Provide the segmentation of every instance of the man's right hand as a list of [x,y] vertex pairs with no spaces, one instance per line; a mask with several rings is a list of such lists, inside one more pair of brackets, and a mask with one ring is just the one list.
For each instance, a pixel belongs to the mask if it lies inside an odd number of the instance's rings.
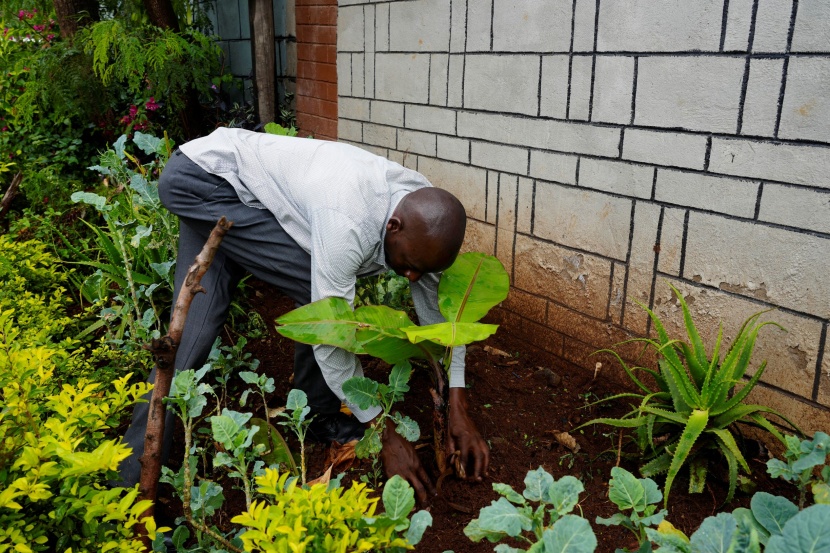
[[394,423],[387,419],[385,428],[382,434],[382,448],[380,456],[387,479],[398,474],[413,486],[418,503],[424,506],[430,498],[438,495],[429,477],[421,464],[413,445],[396,432]]

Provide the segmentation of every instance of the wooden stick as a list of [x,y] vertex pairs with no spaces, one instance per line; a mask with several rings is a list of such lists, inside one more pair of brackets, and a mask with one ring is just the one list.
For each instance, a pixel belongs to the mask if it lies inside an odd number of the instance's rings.
[[13,178],[11,183],[0,201],[0,220],[4,217],[9,210],[12,202],[16,196],[19,190],[19,187],[23,179],[23,174],[19,171]]
[[[165,410],[163,400],[169,393],[175,369],[175,358],[191,303],[196,294],[206,290],[199,283],[210,266],[223,238],[233,223],[222,217],[216,224],[203,248],[189,269],[176,301],[167,335],[152,342],[149,348],[155,358],[156,376],[149,408],[144,453],[140,460],[142,467],[140,475],[140,499],[149,499],[155,504],[161,468],[161,451],[164,432]],[[152,548],[145,529],[142,524],[138,531],[142,534],[146,547]],[[142,514],[141,518],[154,515],[154,505]]]

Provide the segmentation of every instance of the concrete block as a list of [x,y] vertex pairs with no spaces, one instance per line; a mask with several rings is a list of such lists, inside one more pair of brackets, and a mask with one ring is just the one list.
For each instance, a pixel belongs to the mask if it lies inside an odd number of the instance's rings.
[[496,232],[496,236],[495,257],[502,263],[508,274],[511,282],[513,281],[514,251],[514,241],[515,233],[512,229],[498,228]]
[[516,228],[517,232],[528,234],[532,233],[532,222],[535,184],[531,179],[520,177],[518,181],[517,220]]
[[389,150],[381,146],[377,146],[369,145],[364,143],[362,144],[353,144],[359,147],[364,150],[381,157],[388,157]]
[[531,149],[530,176],[545,180],[568,184],[576,184],[576,169],[578,157],[573,155],[544,152]]
[[624,134],[622,158],[630,160],[661,165],[703,170],[704,166],[707,140],[705,135],[646,130],[642,129],[626,129]]
[[365,45],[365,51],[367,54],[376,52],[377,7],[377,5],[367,5],[364,10]]
[[430,158],[421,158],[419,170],[434,185],[453,193],[464,205],[468,216],[481,221],[485,221],[487,171],[483,169]]
[[784,60],[778,59],[751,59],[750,64],[750,69],[742,121],[741,134],[747,135],[768,136],[774,135],[778,109],[778,103],[783,72],[782,72]]
[[627,278],[627,266],[623,263],[613,262],[613,271],[608,309],[608,315],[610,322],[618,327],[622,327],[622,321],[623,307],[625,303],[624,293],[625,285]]
[[759,214],[759,220],[771,222],[798,228],[830,234],[830,191],[818,191],[796,187],[777,185],[769,183],[764,185]]
[[418,103],[427,103],[429,91],[429,55],[413,54],[377,53],[375,63],[375,98],[383,100],[398,101]]
[[571,72],[571,82],[568,119],[587,121],[589,117],[591,87],[593,70],[593,56],[576,55],[572,57]]
[[536,115],[538,111],[538,90],[536,84],[539,78],[539,58],[535,56],[515,55],[475,55],[466,57],[466,67],[464,73],[464,107],[491,111],[510,112]]
[[[576,0],[574,9],[573,38],[573,52],[594,52],[594,44],[596,24],[596,10],[597,4],[596,0]],[[570,35],[570,27],[567,34],[565,35]]]
[[775,305],[824,318],[830,317],[830,279],[826,278],[827,271],[826,262],[830,255],[830,239],[706,214],[691,212],[688,229],[684,275],[688,278],[741,295],[761,299]]
[[448,82],[448,70],[449,56],[445,54],[432,54],[431,57],[429,73],[430,74],[429,103],[433,105],[438,105],[442,106],[447,104]]
[[830,48],[830,4],[823,0],[800,0],[797,13],[791,48],[791,52],[828,52]]
[[402,152],[394,150],[389,150],[387,157],[389,160],[399,164],[403,166],[404,164],[404,159],[406,154]]
[[512,233],[516,226],[516,205],[518,190],[518,181],[519,177],[507,174],[500,174],[498,183],[497,204],[497,226],[500,230],[499,235],[503,229],[506,234],[510,234],[512,243]]
[[657,230],[661,211],[661,207],[655,204],[637,201],[635,207],[632,230],[630,253],[628,260],[628,274],[624,300],[623,327],[641,336],[645,336],[647,327],[648,314],[633,301],[648,305],[651,297],[651,288],[654,276],[654,265],[658,240]]
[[569,50],[573,0],[495,0],[493,7],[493,51],[557,51],[561,52]]
[[[597,363],[602,357],[590,355],[600,348],[613,348],[626,357],[627,350],[635,351],[637,346],[627,345],[614,346],[632,338],[631,334],[614,326],[604,317],[599,319],[590,317],[580,312],[568,308],[551,301],[548,306],[547,315],[547,326],[569,337],[588,345],[587,351],[582,347],[578,347],[582,358],[576,357],[569,360],[587,368],[594,369]],[[610,370],[609,366],[603,363],[603,371]],[[568,340],[565,347],[569,345]]]
[[337,46],[338,52],[360,52],[364,51],[365,43],[365,28],[364,8],[361,4],[357,6],[342,6],[338,9],[337,32]]
[[419,158],[416,154],[412,154],[409,152],[403,152],[403,160],[402,165],[407,168],[413,170],[418,171]]
[[497,114],[458,112],[458,136],[477,138],[497,142],[563,152],[611,157],[617,157],[619,152],[620,128],[600,127],[582,123],[551,121]]
[[[821,321],[778,310],[761,315],[760,321],[774,321],[784,327],[786,331],[771,325],[767,326],[758,333],[748,375],[753,375],[764,360],[769,362],[760,380],[806,398],[811,397],[822,326]],[[732,343],[737,332],[744,321],[764,308],[756,302],[741,298],[721,291],[698,287],[685,282],[673,280],[672,284],[681,292],[689,308],[693,320],[710,355],[718,334],[719,326],[723,322],[723,342],[721,348],[721,360]],[[669,336],[687,339],[681,306],[666,283],[659,280],[655,290],[654,310],[663,323]]]
[[830,57],[822,57],[810,58],[794,57],[789,62],[787,81],[779,131],[779,138],[802,139],[830,142],[830,97],[826,94],[830,84]]
[[378,101],[376,100],[371,102],[371,111],[369,120],[374,123],[401,127],[404,123],[404,105],[398,103]]
[[406,2],[394,2],[390,4],[390,50],[395,51],[419,52],[438,51],[445,51],[449,42],[450,1],[444,0],[415,0]]
[[473,251],[485,253],[489,255],[493,255],[495,251],[495,227],[474,219],[468,219],[467,224],[464,242],[462,247],[462,251]]
[[398,129],[397,149],[407,152],[423,155],[432,156],[436,156],[436,135],[429,133],[402,129]]
[[353,98],[338,98],[338,117],[366,121],[370,120],[369,116],[370,110],[370,103],[368,100]]
[[655,200],[687,207],[719,212],[751,219],[754,215],[759,183],[754,181],[706,175],[706,174],[659,168],[657,174]]
[[510,311],[533,321],[546,321],[547,300],[545,298],[524,292],[514,287],[510,291],[506,299],[502,302],[501,307],[506,310]]
[[363,142],[370,145],[386,148],[396,149],[396,129],[392,127],[384,126],[368,123],[364,123],[363,128]]
[[656,56],[639,58],[635,121],[638,125],[679,128],[715,132],[734,133],[736,128],[745,59],[737,57],[682,57]]
[[599,17],[598,51],[622,51],[667,52],[697,50],[708,52],[714,52],[719,50],[723,10],[723,0],[699,0],[693,1],[675,0],[654,2],[654,0],[631,0],[624,2],[606,2],[601,5]]
[[684,230],[685,210],[666,207],[663,210],[663,221],[660,230],[660,248],[658,262],[658,271],[676,276],[680,276],[680,262],[682,255],[682,243]]
[[465,52],[467,15],[467,2],[451,2],[450,27],[450,38],[449,51],[453,53]]
[[464,163],[470,163],[470,140],[462,139],[438,135],[437,140],[437,157],[442,159]]
[[491,51],[492,23],[492,2],[471,2],[467,1],[467,8],[466,37],[466,45],[465,50],[469,52]]
[[448,70],[447,105],[455,107],[461,107],[463,103],[463,90],[465,55],[451,55],[449,59]]
[[[786,394],[769,387],[760,385],[752,390],[745,400],[746,403],[761,404],[772,408],[786,416],[798,424],[802,431],[812,435],[817,431],[826,431],[830,426],[830,409],[819,407],[793,399],[791,395]],[[776,420],[774,416],[770,416],[771,419]]]
[[582,158],[580,164],[578,186],[586,188],[590,188],[622,195],[649,199],[651,195],[654,173],[654,168],[625,162],[609,160],[586,158]]
[[[239,6],[237,2],[217,2],[216,7],[218,13],[217,18],[219,23],[216,29],[217,34],[226,40],[232,40],[242,38]],[[249,20],[246,17],[245,22]]]
[[830,188],[830,148],[811,146],[796,144],[780,144],[742,140],[713,138],[709,170],[718,173],[820,187]]
[[542,66],[540,112],[542,116],[564,119],[566,116],[568,97],[569,61],[569,55],[542,56]]
[[542,215],[535,218],[534,234],[538,236],[566,246],[574,247],[618,260],[626,259],[630,229],[631,200],[611,196],[593,191],[572,188],[559,185],[537,182],[535,206],[535,212]]
[[820,403],[824,406],[830,407],[830,351],[828,351],[828,343],[825,341],[825,346],[823,360],[822,364],[820,368],[819,385],[818,393],[816,399]]
[[249,76],[252,72],[252,54],[250,41],[241,41],[229,43],[230,57],[232,64],[232,71],[234,75],[243,76]]
[[517,235],[515,249],[515,276],[514,286],[530,293],[545,297],[596,318],[604,318],[606,313],[611,262],[606,259],[575,251],[521,235]]
[[337,96],[352,96],[352,54],[337,54]]
[[375,26],[375,47],[376,51],[389,51],[389,32],[391,23],[390,18],[390,12],[389,8],[390,4],[384,3],[376,5]]
[[631,119],[634,73],[634,58],[618,56],[597,56],[594,77],[593,100],[591,121],[625,124],[629,123]]
[[496,224],[497,220],[498,200],[498,190],[500,175],[500,173],[496,171],[487,171],[487,183],[485,222]]
[[522,175],[527,175],[528,157],[528,149],[481,142],[472,141],[471,146],[471,164],[478,166],[485,167],[497,170]]
[[362,130],[362,124],[361,122],[340,118],[338,121],[338,138],[342,141],[350,141],[359,143],[363,141]]
[[427,106],[411,105],[406,105],[406,128],[429,131],[433,132],[454,135],[455,129],[456,110]]
[[754,38],[752,48],[753,53],[781,53],[786,51],[787,41],[792,11],[792,0],[759,0],[756,18]]
[[364,96],[365,92],[365,56],[364,54],[352,53],[352,95],[361,97]]
[[729,0],[724,45],[723,50],[727,52],[748,52],[749,38],[754,0]]

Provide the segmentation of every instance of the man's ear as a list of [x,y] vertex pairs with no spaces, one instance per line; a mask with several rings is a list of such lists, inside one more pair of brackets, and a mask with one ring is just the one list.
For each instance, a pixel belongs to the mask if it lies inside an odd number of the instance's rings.
[[388,233],[394,233],[399,231],[403,228],[402,222],[399,217],[393,216],[387,221],[386,229]]

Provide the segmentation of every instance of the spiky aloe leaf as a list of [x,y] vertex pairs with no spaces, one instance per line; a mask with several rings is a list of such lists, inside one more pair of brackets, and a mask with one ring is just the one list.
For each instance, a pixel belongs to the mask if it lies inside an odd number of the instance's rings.
[[665,452],[660,455],[640,468],[640,472],[643,477],[651,477],[668,471],[671,465],[672,455],[667,452]]
[[690,461],[689,468],[689,473],[690,477],[689,482],[689,493],[701,493],[705,486],[706,477],[708,470],[708,460],[704,457],[699,455]]
[[668,505],[668,499],[672,484],[677,475],[689,456],[691,450],[698,438],[705,429],[709,419],[708,412],[695,409],[690,415],[673,456],[671,464],[666,478],[665,489],[664,506]]
[[[592,355],[596,354],[605,353],[609,354],[615,357],[634,384],[647,393],[652,393],[653,391],[647,386],[635,375],[633,371],[616,351],[608,349],[602,349],[593,353]],[[640,339],[636,339],[614,344],[617,346],[623,345],[635,341],[644,341]]]
[[[658,416],[666,421],[686,426],[688,422],[689,417],[671,411],[651,406],[646,406],[641,408],[641,412],[652,414]],[[662,420],[657,422],[663,422]]]
[[669,285],[680,303],[682,309],[686,331],[694,351],[686,352],[687,345],[683,344],[681,347],[685,346],[684,351],[691,375],[698,388],[700,388],[705,379],[707,372],[708,360],[704,346],[696,327],[692,319],[690,311],[686,302],[679,290],[669,283]]
[[740,422],[751,415],[758,412],[777,414],[776,411],[765,406],[753,404],[743,405],[737,405],[729,410],[716,416],[713,416],[712,425],[715,428],[726,428],[730,425],[736,422]]
[[716,441],[722,453],[727,460],[729,476],[729,488],[725,503],[730,502],[734,496],[734,494],[737,484],[738,464],[749,474],[750,471],[745,459],[737,446],[731,434],[725,430],[712,430],[716,437]]
[[741,403],[745,399],[761,378],[766,367],[766,361],[764,361],[749,381],[731,398],[726,401],[725,394],[722,401],[718,401],[719,398],[715,398],[712,408],[712,412],[713,416],[719,415],[730,410]]
[[657,362],[662,374],[665,379],[670,391],[675,411],[688,414],[691,410],[700,407],[700,398],[699,394],[692,384],[686,371],[682,364],[678,361],[671,360],[664,352],[673,349],[670,345],[660,350],[664,357]]

